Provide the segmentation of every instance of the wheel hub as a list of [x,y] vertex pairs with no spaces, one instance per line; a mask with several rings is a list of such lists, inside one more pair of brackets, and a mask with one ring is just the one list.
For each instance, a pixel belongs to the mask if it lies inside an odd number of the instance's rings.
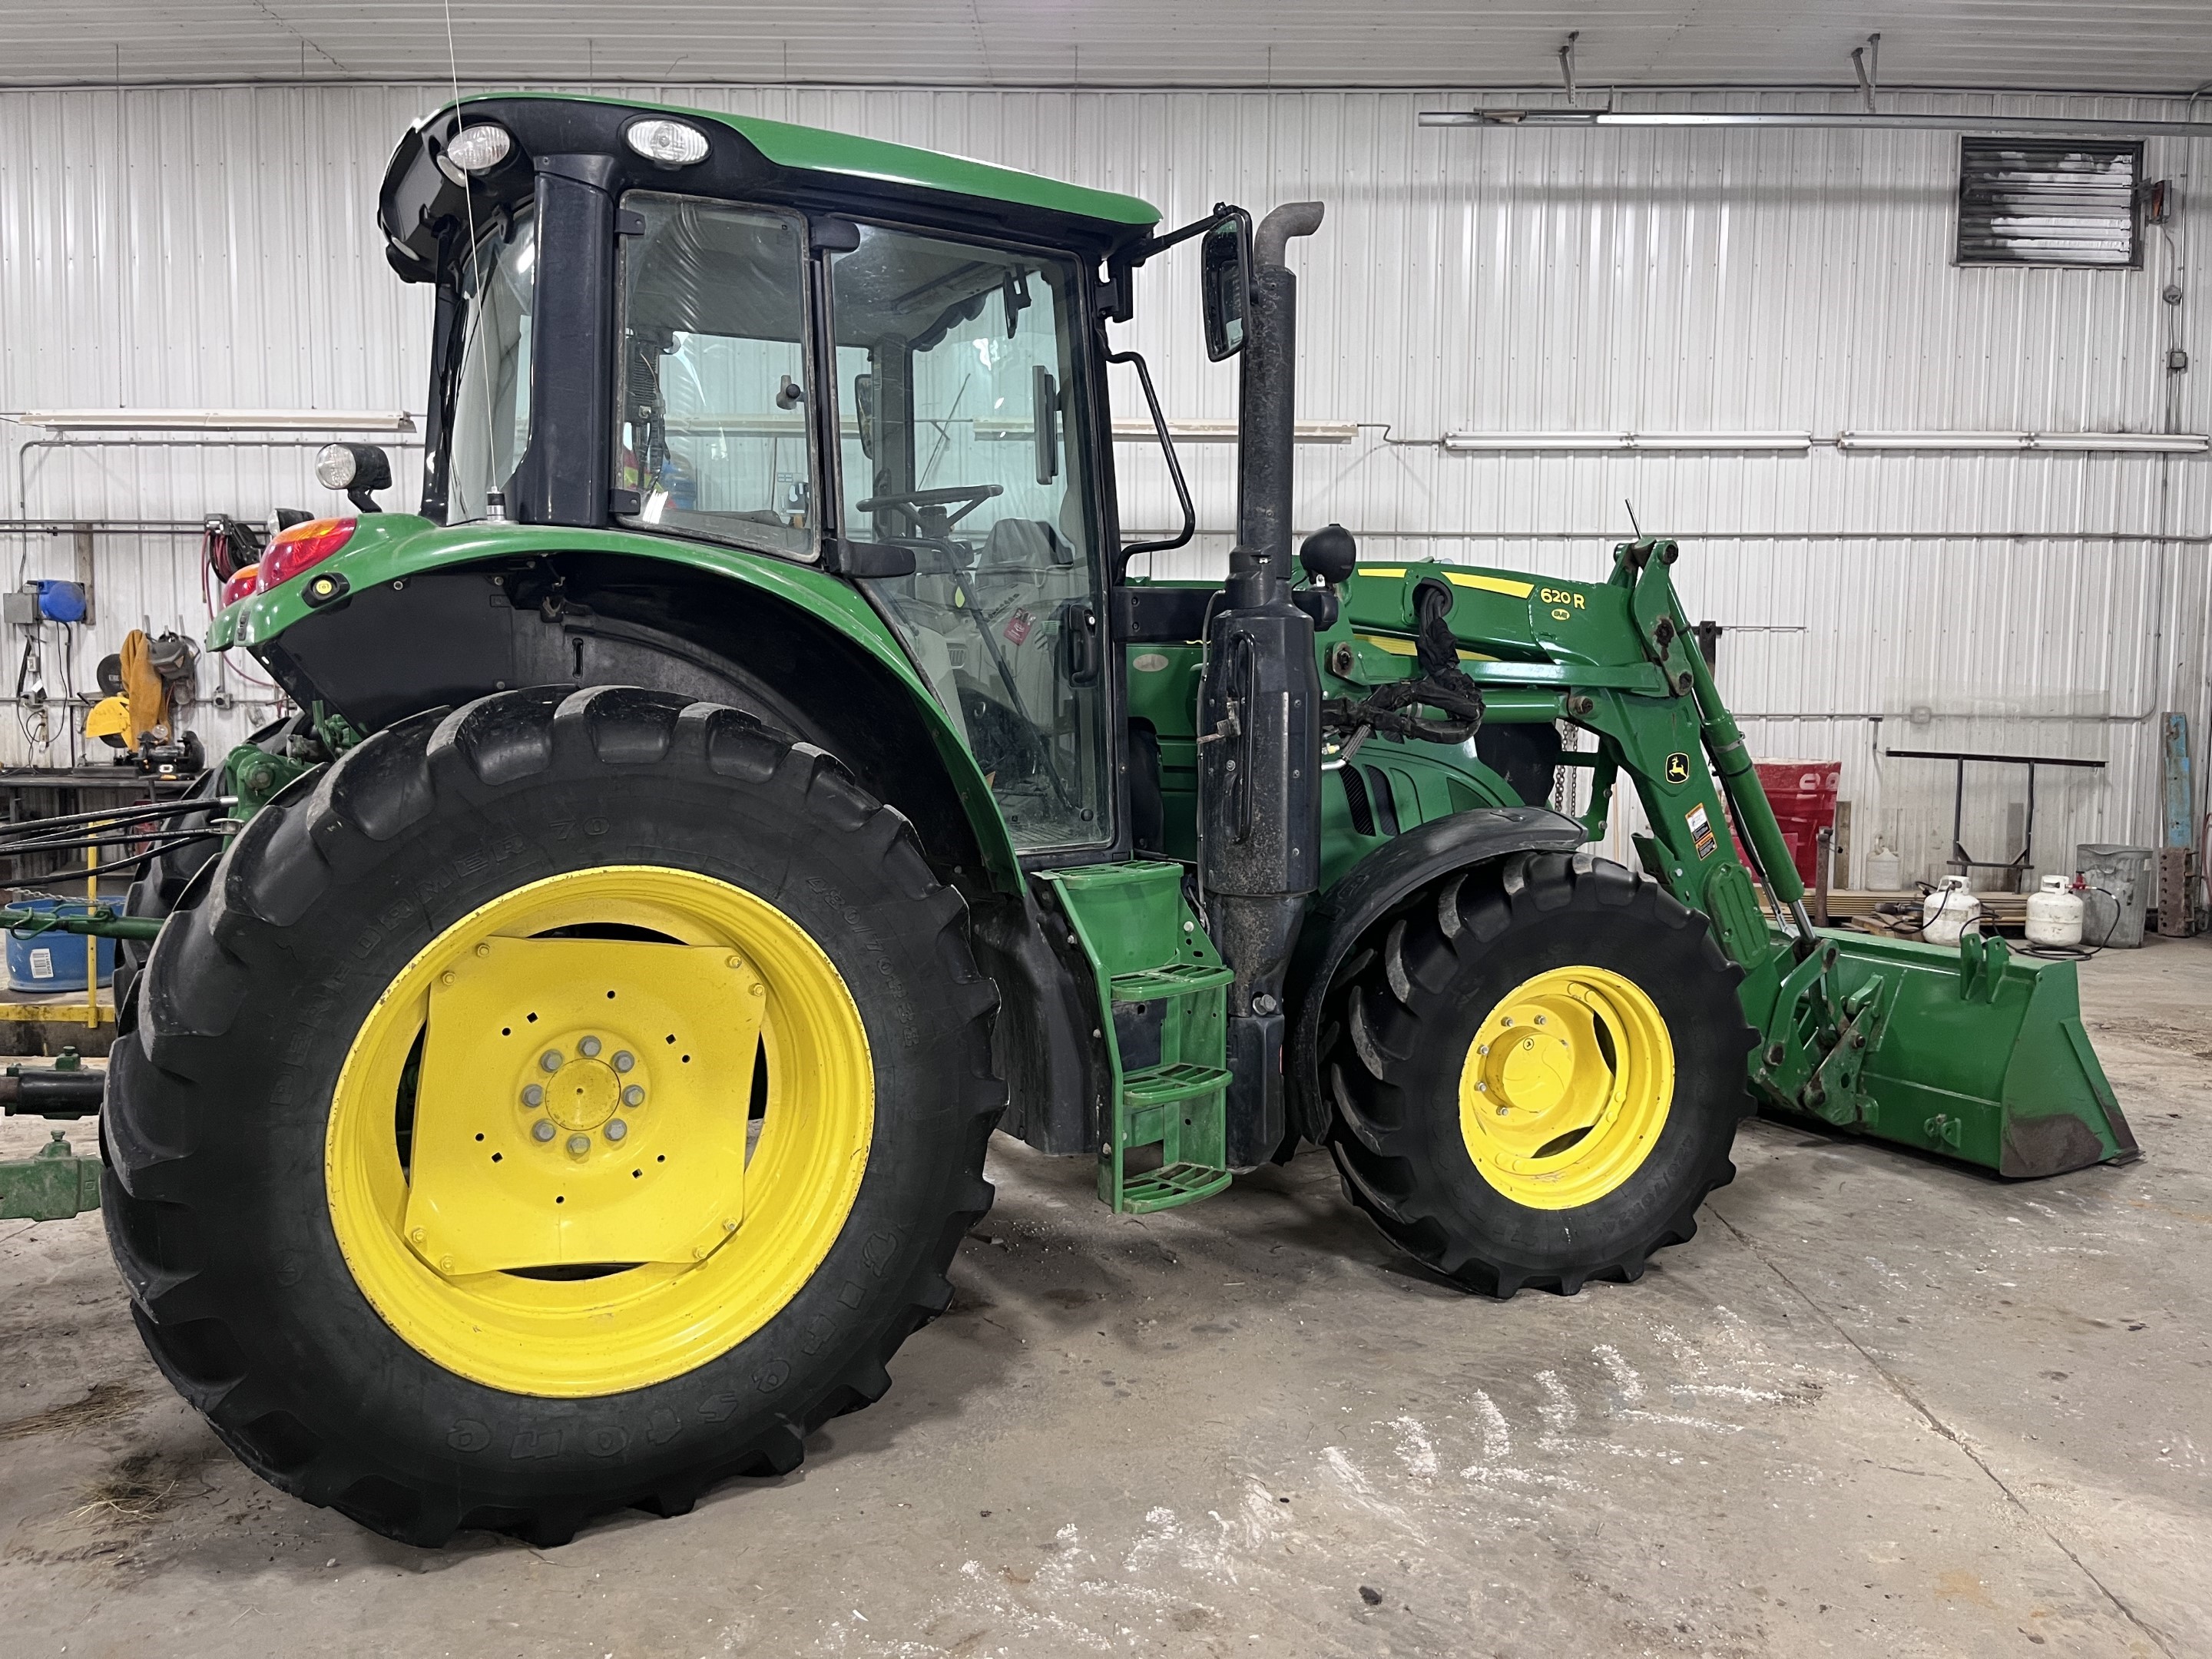
[[1461,1079],[1461,1122],[1469,1155],[1486,1182],[1515,1200],[1534,1207],[1559,1208],[1590,1202],[1619,1187],[1642,1164],[1665,1123],[1674,1085],[1673,1048],[1663,1018],[1643,988],[1620,974],[1592,965],[1540,973],[1515,988],[1486,1018],[1469,1047]]
[[431,986],[416,1103],[406,1229],[416,1255],[447,1276],[606,1263],[700,1261],[724,1243],[744,1217],[746,1106],[765,1006],[765,985],[744,957],[723,947],[623,940],[494,937],[463,942]]
[[566,1061],[546,1089],[544,1111],[562,1129],[588,1133],[599,1130],[614,1116],[621,1102],[623,1083],[611,1065],[605,1060],[578,1057]]

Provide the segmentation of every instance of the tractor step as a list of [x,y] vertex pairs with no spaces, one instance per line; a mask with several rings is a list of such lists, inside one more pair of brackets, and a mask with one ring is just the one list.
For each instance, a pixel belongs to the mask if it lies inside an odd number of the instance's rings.
[[[1227,1071],[1225,1061],[1226,988],[1233,979],[1183,898],[1182,866],[1147,861],[1040,872],[1041,888],[1055,896],[1096,975],[1112,1079],[1111,1106],[1101,1127],[1097,1190],[1116,1213],[1143,1213],[1176,1206],[1222,1191],[1231,1181],[1225,1154]],[[1132,1169],[1132,1153],[1151,1156],[1157,1148],[1157,1168]]]
[[1122,1099],[1137,1108],[1157,1107],[1202,1097],[1226,1088],[1231,1074],[1226,1069],[1185,1063],[1177,1063],[1125,1073],[1122,1085]]
[[1194,963],[1113,976],[1110,982],[1112,1000],[1118,1003],[1140,1002],[1229,985],[1234,974],[1225,967],[1210,968]]
[[1219,1193],[1229,1185],[1232,1178],[1228,1170],[1193,1164],[1177,1164],[1125,1178],[1120,1213],[1147,1213],[1182,1205]]

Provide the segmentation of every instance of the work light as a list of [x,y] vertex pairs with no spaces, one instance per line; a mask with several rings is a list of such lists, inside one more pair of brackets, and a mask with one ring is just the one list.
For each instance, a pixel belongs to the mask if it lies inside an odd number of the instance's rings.
[[661,167],[679,168],[703,160],[708,152],[708,138],[700,130],[686,123],[662,117],[635,121],[625,130],[625,141],[635,153]]
[[466,182],[461,176],[486,173],[507,159],[513,149],[512,135],[503,127],[492,123],[479,123],[459,129],[445,141],[440,160],[441,167],[458,182]]

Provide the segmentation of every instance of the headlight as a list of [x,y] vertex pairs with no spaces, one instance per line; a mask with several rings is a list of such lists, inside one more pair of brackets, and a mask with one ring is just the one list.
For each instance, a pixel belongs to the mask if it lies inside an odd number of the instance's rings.
[[342,491],[353,483],[358,471],[358,461],[353,447],[333,442],[323,447],[318,453],[316,464],[316,477],[325,488]]
[[707,157],[709,143],[702,131],[687,123],[665,118],[653,118],[634,122],[625,131],[625,140],[634,152],[661,167],[678,167],[691,165]]
[[458,183],[466,183],[466,176],[488,172],[506,160],[513,149],[513,136],[503,127],[493,123],[480,123],[461,128],[445,141],[438,158],[439,167]]

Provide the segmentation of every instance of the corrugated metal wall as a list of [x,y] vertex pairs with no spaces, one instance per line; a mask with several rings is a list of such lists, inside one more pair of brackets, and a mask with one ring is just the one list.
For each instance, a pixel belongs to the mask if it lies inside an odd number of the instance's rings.
[[[1841,758],[1862,852],[1879,830],[1926,876],[1949,850],[1950,769],[1881,756],[1894,746],[2103,758],[2107,772],[2045,774],[2038,792],[2039,864],[2057,868],[2073,842],[2153,836],[2159,710],[2205,713],[2207,459],[2075,454],[1446,454],[1432,442],[1445,431],[2207,430],[2200,373],[2169,373],[2167,352],[2199,347],[2191,276],[2207,246],[2189,205],[2199,145],[2154,141],[2147,172],[2180,182],[2179,222],[2152,234],[2142,271],[1956,269],[1950,262],[1957,139],[1917,132],[1462,131],[1415,125],[1443,96],[1388,93],[1021,93],[668,87],[663,96],[959,151],[1148,197],[1176,221],[1224,200],[1324,199],[1329,222],[1297,256],[1304,300],[1302,416],[1361,424],[1356,441],[1301,450],[1300,523],[1339,520],[1363,534],[1367,556],[1437,556],[1590,576],[1630,519],[1689,543],[1676,575],[1694,612],[1727,624],[1719,678],[1760,753]],[[442,99],[436,87],[0,93],[0,410],[98,404],[419,409],[428,306],[387,274],[369,219],[376,180],[396,133]],[[308,448],[23,449],[34,433],[6,426],[11,519],[134,523],[337,504],[312,483]],[[1171,416],[1231,416],[1235,376],[1198,349],[1194,269],[1181,253],[1145,275],[1131,338],[1154,356]],[[132,623],[198,627],[193,538],[117,529],[98,536],[101,650]],[[1185,447],[1208,535],[1179,571],[1218,561],[1233,493],[1226,447]],[[2026,795],[2021,773],[1970,774],[1966,840],[1993,857]],[[1170,519],[1157,459],[1124,444],[1125,520],[1134,529]],[[69,574],[68,538],[15,532],[18,562],[33,574]],[[2179,103],[2077,99],[2071,112],[2179,118]],[[2056,114],[2069,100],[1978,100],[1974,107]],[[202,714],[202,731],[228,737],[247,717]],[[0,722],[0,757],[25,758],[19,736]]]

